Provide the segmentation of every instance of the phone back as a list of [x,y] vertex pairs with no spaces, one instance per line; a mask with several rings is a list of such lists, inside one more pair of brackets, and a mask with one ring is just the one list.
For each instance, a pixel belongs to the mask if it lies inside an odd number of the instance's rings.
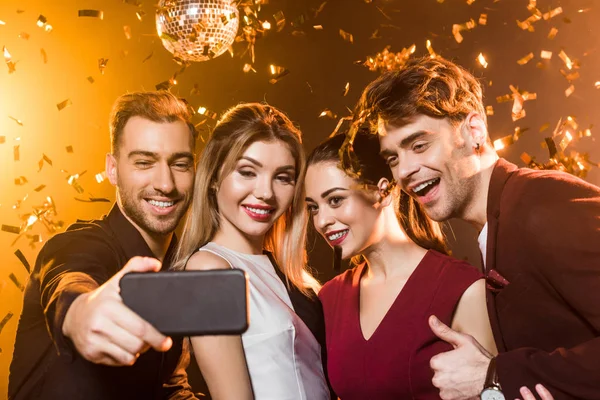
[[192,271],[170,271],[151,273],[127,273],[120,281],[121,294],[124,304],[150,323],[163,334],[178,336],[190,336],[232,334],[242,334],[248,327],[248,299],[247,277],[245,272],[237,269],[222,270]]

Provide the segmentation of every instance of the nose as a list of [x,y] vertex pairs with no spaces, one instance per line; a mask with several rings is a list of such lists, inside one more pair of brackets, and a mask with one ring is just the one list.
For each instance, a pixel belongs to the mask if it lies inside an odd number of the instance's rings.
[[175,182],[173,174],[171,170],[170,166],[165,163],[160,163],[157,168],[156,175],[154,181],[154,189],[164,194],[169,194],[175,190]]
[[419,171],[420,165],[417,159],[409,154],[407,154],[400,158],[399,159],[398,164],[392,168],[392,173],[396,181],[400,183],[404,187],[410,180],[412,176]]
[[313,221],[316,229],[323,235],[327,230],[327,228],[335,223],[335,219],[332,213],[328,207],[322,207],[319,211],[314,217]]
[[273,199],[274,195],[272,178],[265,176],[256,180],[256,184],[254,192],[254,196],[258,199],[266,202]]

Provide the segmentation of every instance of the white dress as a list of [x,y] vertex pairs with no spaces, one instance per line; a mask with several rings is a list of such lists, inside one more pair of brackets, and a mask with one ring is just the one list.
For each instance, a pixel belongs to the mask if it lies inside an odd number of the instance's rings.
[[277,274],[267,255],[255,255],[240,253],[211,242],[201,248],[200,251],[207,251],[222,257],[234,268],[243,270],[249,275],[250,315],[249,329],[241,335],[255,398],[259,400],[330,400],[329,390],[324,375],[321,357],[321,347],[310,330],[295,312],[286,287]]

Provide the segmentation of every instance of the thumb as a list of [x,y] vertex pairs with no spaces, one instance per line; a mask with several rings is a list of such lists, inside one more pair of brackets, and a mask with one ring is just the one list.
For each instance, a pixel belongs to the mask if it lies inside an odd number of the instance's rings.
[[466,342],[466,336],[452,329],[438,319],[435,315],[431,315],[429,319],[429,324],[432,331],[437,337],[454,346],[455,348],[460,346]]
[[130,272],[156,272],[160,270],[161,266],[161,262],[155,258],[145,257],[141,257],[137,256],[130,259],[123,268],[114,275],[111,279],[111,283],[114,287],[118,289],[120,279],[126,274]]

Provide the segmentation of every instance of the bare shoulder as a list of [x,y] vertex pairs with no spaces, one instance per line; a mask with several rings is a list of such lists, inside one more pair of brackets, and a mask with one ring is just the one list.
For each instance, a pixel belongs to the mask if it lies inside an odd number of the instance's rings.
[[483,302],[485,305],[486,291],[486,282],[484,278],[479,279],[473,283],[466,289],[461,298],[461,301],[465,301],[468,303],[474,302],[478,303]]
[[208,251],[198,251],[192,255],[188,261],[185,268],[187,270],[207,270],[226,269],[230,269],[232,268],[228,261],[222,257],[212,252]]

